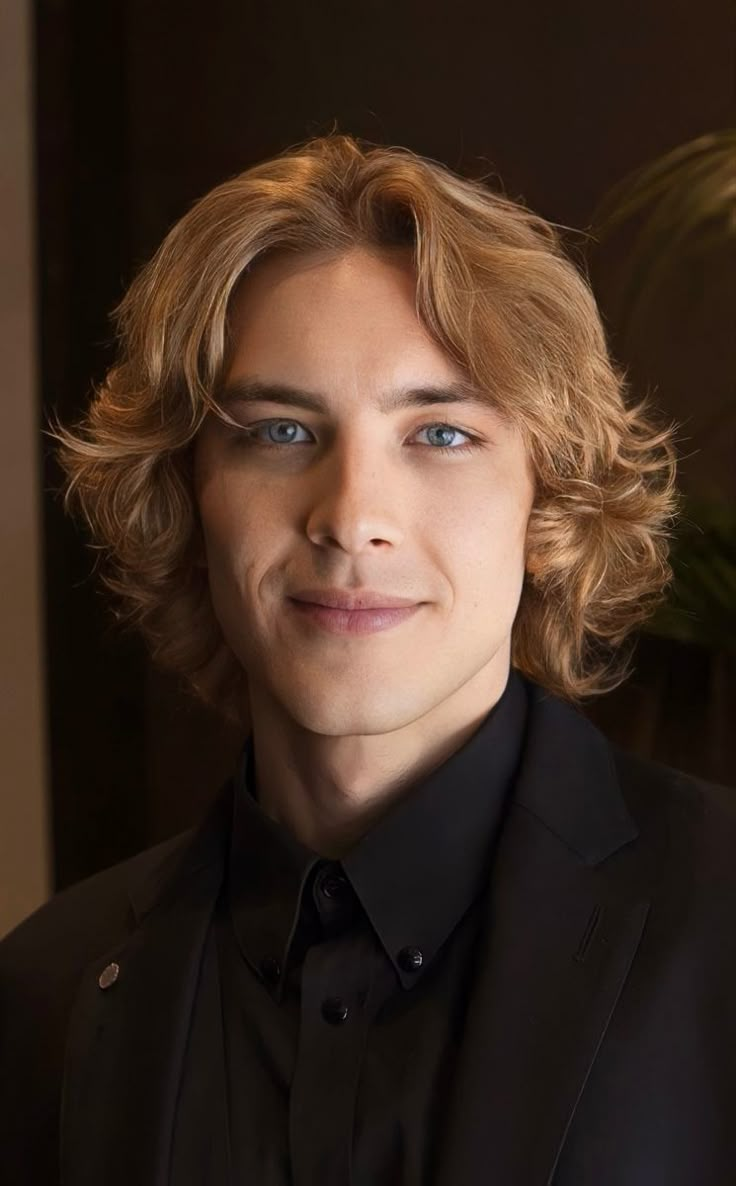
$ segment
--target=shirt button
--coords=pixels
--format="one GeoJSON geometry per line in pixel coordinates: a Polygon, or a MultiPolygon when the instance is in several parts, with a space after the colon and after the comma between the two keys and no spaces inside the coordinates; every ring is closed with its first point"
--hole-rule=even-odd
{"type": "Polygon", "coordinates": [[[337,997],[324,999],[321,1008],[322,1015],[325,1020],[332,1024],[340,1024],[346,1020],[349,1011],[347,1006],[341,998],[337,997]]]}
{"type": "Polygon", "coordinates": [[[340,874],[328,873],[321,878],[319,887],[321,892],[327,897],[331,899],[340,898],[345,894],[348,884],[346,877],[340,874]]]}
{"type": "Polygon", "coordinates": [[[281,974],[281,968],[278,960],[272,957],[266,957],[261,961],[260,968],[262,974],[265,980],[270,984],[274,984],[278,981],[281,974]]]}
{"type": "Polygon", "coordinates": [[[423,954],[418,948],[410,946],[402,948],[398,955],[398,961],[402,969],[407,972],[415,972],[423,965],[423,954]]]}

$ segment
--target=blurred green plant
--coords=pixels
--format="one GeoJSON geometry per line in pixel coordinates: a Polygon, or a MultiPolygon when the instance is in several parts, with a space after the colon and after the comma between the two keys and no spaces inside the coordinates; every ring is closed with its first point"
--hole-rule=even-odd
{"type": "MultiPolygon", "coordinates": [[[[592,215],[590,233],[593,251],[622,230],[637,228],[625,257],[616,259],[620,286],[615,308],[610,313],[624,364],[632,340],[646,337],[650,313],[655,305],[667,300],[667,290],[675,275],[695,259],[727,258],[727,250],[736,244],[736,129],[723,129],[700,137],[673,150],[629,174],[608,191],[592,215]]],[[[645,632],[736,653],[736,509],[725,500],[721,503],[683,496],[680,519],[670,554],[674,576],[668,599],[646,625],[645,632]]]]}
{"type": "Polygon", "coordinates": [[[592,215],[591,235],[594,242],[603,243],[626,225],[638,221],[640,225],[629,253],[620,266],[624,276],[619,308],[616,313],[616,329],[623,342],[638,333],[647,333],[646,317],[652,302],[666,293],[672,274],[682,268],[685,259],[709,258],[736,240],[736,129],[723,129],[700,137],[673,150],[629,174],[609,190],[592,215]]]}
{"type": "Polygon", "coordinates": [[[686,501],[671,556],[674,577],[669,597],[646,625],[644,632],[736,653],[736,510],[728,505],[691,500],[686,501]]]}

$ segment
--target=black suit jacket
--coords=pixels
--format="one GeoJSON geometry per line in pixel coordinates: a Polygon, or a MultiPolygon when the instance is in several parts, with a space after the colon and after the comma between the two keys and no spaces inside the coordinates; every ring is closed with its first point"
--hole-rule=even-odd
{"type": "MultiPolygon", "coordinates": [[[[489,873],[483,936],[441,1156],[431,1186],[729,1186],[736,1181],[736,793],[622,752],[575,710],[531,684],[530,722],[525,753],[489,873]]],[[[226,784],[202,825],[59,893],[0,943],[0,1045],[2,1068],[0,1179],[4,1186],[165,1186],[180,1071],[195,990],[210,992],[215,969],[205,942],[224,867],[232,783],[226,784]],[[114,984],[101,989],[97,978],[113,962],[120,967],[114,984]]],[[[191,1186],[213,1179],[193,1163],[191,1186]]]]}

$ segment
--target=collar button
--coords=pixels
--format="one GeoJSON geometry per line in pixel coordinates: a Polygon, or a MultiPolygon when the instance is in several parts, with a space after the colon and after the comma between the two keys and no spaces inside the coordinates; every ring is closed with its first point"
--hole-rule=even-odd
{"type": "Polygon", "coordinates": [[[416,947],[408,946],[401,949],[398,955],[398,962],[401,968],[407,972],[415,972],[419,970],[423,963],[423,953],[416,947]]]}
{"type": "Polygon", "coordinates": [[[319,888],[322,894],[331,899],[339,899],[344,897],[348,888],[348,882],[346,877],[341,874],[329,871],[320,878],[319,884],[319,888]]]}

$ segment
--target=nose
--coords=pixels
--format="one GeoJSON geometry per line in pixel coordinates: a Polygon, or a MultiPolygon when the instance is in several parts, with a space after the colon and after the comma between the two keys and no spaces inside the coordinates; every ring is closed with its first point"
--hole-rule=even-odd
{"type": "Polygon", "coordinates": [[[335,445],[315,474],[314,492],[308,505],[307,534],[312,542],[321,546],[334,546],[350,553],[360,553],[367,545],[398,546],[403,538],[402,508],[405,504],[397,475],[389,470],[385,457],[379,457],[378,447],[372,449],[366,444],[365,435],[361,441],[356,438],[335,445]]]}

